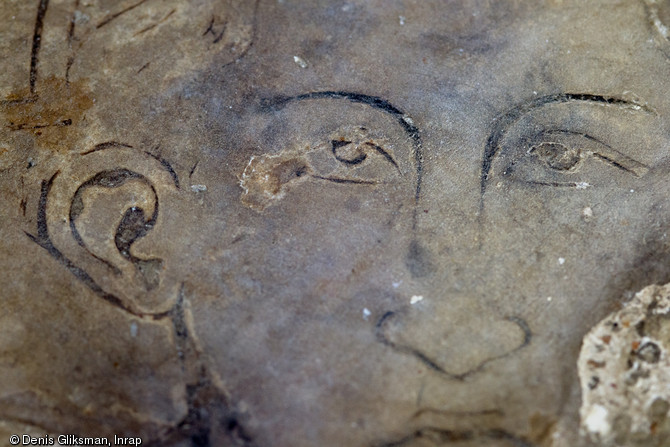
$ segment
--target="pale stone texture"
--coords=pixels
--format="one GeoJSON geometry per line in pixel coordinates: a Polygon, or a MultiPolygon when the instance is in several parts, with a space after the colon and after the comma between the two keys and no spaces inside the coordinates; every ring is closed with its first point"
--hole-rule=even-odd
{"type": "Polygon", "coordinates": [[[620,310],[607,316],[585,336],[579,358],[578,367],[582,390],[581,429],[592,439],[608,446],[666,446],[670,444],[670,285],[662,286],[649,286],[638,293],[620,310]]]}

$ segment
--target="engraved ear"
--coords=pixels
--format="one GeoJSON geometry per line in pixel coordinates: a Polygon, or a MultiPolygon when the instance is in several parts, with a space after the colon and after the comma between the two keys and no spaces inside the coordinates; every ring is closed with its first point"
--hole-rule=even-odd
{"type": "Polygon", "coordinates": [[[51,178],[43,182],[38,213],[38,234],[31,237],[77,278],[100,297],[131,313],[142,314],[161,312],[170,308],[176,289],[176,275],[169,273],[173,266],[175,248],[167,243],[170,222],[161,215],[164,206],[179,190],[178,176],[168,162],[152,154],[118,143],[105,143],[79,155],[51,178]]]}
{"type": "Polygon", "coordinates": [[[108,266],[115,275],[122,275],[122,270],[117,265],[122,262],[119,256],[133,265],[140,276],[146,290],[154,290],[159,284],[159,271],[162,265],[162,260],[158,258],[141,258],[131,252],[132,244],[144,236],[155,226],[158,215],[159,203],[155,188],[146,177],[136,172],[121,168],[99,172],[80,185],[70,202],[69,223],[72,235],[76,242],[93,256],[108,266]],[[95,240],[86,241],[80,230],[82,226],[86,229],[86,223],[96,225],[95,220],[107,220],[108,231],[103,232],[107,235],[113,234],[114,248],[119,253],[106,253],[112,248],[110,244],[100,244],[94,248],[95,240]],[[95,189],[120,189],[127,185],[133,195],[132,199],[110,191],[109,195],[122,200],[114,204],[107,203],[107,209],[96,209],[89,214],[86,202],[102,202],[103,207],[108,200],[94,200],[105,193],[95,189]],[[153,209],[147,217],[145,212],[147,205],[153,209]],[[117,224],[119,211],[124,214],[117,224]],[[109,225],[117,226],[114,231],[109,225]]]}

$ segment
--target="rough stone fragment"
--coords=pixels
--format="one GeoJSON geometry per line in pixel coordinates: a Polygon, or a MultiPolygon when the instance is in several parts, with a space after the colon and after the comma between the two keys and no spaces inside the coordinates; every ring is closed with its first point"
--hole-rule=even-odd
{"type": "Polygon", "coordinates": [[[599,323],[585,336],[578,364],[583,403],[580,411],[582,432],[594,441],[609,446],[670,446],[670,306],[670,284],[663,286],[652,285],[644,289],[620,310],[610,315],[599,323]]]}

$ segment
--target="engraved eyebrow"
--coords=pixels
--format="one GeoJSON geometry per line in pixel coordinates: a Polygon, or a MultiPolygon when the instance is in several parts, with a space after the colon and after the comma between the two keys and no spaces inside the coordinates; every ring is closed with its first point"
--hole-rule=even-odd
{"type": "Polygon", "coordinates": [[[493,129],[487,141],[481,165],[480,186],[480,212],[483,207],[483,197],[486,187],[493,160],[499,151],[502,139],[509,128],[527,114],[546,105],[576,102],[592,103],[606,106],[610,105],[648,113],[656,113],[653,109],[644,104],[620,98],[600,95],[586,94],[562,93],[560,94],[548,95],[537,98],[513,108],[504,113],[494,121],[493,129]]]}

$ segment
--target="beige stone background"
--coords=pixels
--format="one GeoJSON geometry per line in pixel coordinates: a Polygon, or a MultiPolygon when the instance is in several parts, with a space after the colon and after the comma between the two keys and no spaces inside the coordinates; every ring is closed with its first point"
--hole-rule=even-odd
{"type": "Polygon", "coordinates": [[[579,428],[582,390],[576,367],[583,336],[648,284],[670,282],[669,201],[670,83],[670,2],[659,0],[460,0],[314,1],[310,0],[2,0],[0,8],[0,445],[13,433],[141,436],[146,446],[312,446],[667,446],[667,405],[656,403],[653,427],[632,426],[613,437],[592,436],[579,428]]]}

